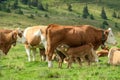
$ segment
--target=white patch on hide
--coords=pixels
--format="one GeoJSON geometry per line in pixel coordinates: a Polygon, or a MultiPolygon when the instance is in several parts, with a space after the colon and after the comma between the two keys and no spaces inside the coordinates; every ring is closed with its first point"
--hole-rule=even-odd
{"type": "Polygon", "coordinates": [[[107,29],[109,30],[109,33],[107,38],[106,43],[114,45],[118,42],[115,40],[115,38],[111,28],[107,29]]]}
{"type": "Polygon", "coordinates": [[[22,37],[22,43],[25,43],[26,41],[26,37],[27,31],[31,28],[29,27],[25,29],[22,37]]]}
{"type": "Polygon", "coordinates": [[[39,30],[35,32],[34,35],[35,36],[40,36],[41,35],[41,31],[39,30]]]}

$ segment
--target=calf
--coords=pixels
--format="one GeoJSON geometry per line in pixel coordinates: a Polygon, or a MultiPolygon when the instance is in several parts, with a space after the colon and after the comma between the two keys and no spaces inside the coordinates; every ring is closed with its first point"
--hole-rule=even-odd
{"type": "Polygon", "coordinates": [[[65,45],[61,46],[58,46],[58,48],[66,57],[67,55],[68,61],[68,66],[66,67],[70,68],[73,61],[73,60],[77,59],[77,60],[81,66],[81,59],[80,61],[81,57],[84,61],[86,58],[89,66],[91,61],[95,61],[95,58],[97,61],[97,56],[95,56],[95,51],[93,49],[93,45],[90,43],[88,44],[82,46],[76,47],[69,47],[65,45]],[[64,48],[68,47],[67,48],[67,49],[64,48]],[[80,58],[80,59],[79,60],[79,58],[80,58]]]}
{"type": "Polygon", "coordinates": [[[100,57],[108,56],[109,48],[108,47],[104,47],[102,50],[98,51],[96,51],[97,56],[100,57]]]}
{"type": "Polygon", "coordinates": [[[120,65],[120,49],[118,48],[111,48],[108,55],[108,64],[115,65],[120,65]]]}
{"type": "Polygon", "coordinates": [[[62,52],[58,49],[56,49],[56,53],[58,57],[59,62],[59,66],[57,67],[62,68],[62,64],[63,62],[66,58],[66,56],[62,53],[63,51],[62,52]]]}

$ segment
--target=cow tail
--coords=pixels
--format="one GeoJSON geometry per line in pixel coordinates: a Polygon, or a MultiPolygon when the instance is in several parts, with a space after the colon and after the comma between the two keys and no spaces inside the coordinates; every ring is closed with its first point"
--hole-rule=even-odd
{"type": "MultiPolygon", "coordinates": [[[[51,23],[50,25],[48,25],[47,29],[46,27],[45,36],[47,44],[46,43],[47,47],[49,44],[48,41],[49,43],[49,37],[48,39],[50,31],[49,30],[52,25],[51,23]]],[[[47,48],[45,51],[45,54],[47,54],[48,49],[47,51],[48,47],[47,48]]]]}
{"type": "Polygon", "coordinates": [[[50,30],[49,29],[56,26],[56,24],[49,24],[48,27],[47,26],[45,33],[46,31],[45,36],[46,34],[46,41],[48,37],[48,35],[50,32],[50,30]]]}

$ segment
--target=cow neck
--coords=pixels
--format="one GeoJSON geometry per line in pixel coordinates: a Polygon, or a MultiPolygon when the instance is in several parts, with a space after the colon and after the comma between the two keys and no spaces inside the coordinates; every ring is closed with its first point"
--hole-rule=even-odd
{"type": "Polygon", "coordinates": [[[5,37],[6,42],[7,41],[8,44],[10,40],[11,42],[12,32],[11,32],[4,35],[5,37]]]}
{"type": "Polygon", "coordinates": [[[105,44],[104,44],[106,39],[105,38],[104,30],[102,30],[102,40],[101,38],[102,42],[102,46],[105,46],[105,44]]]}

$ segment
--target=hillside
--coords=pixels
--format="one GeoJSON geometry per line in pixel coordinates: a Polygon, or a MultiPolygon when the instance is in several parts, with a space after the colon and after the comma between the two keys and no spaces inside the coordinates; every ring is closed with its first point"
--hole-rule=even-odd
{"type": "Polygon", "coordinates": [[[52,23],[66,25],[74,25],[89,24],[97,27],[101,27],[103,23],[103,21],[107,21],[108,25],[105,25],[105,28],[111,27],[115,29],[113,30],[119,30],[120,22],[120,17],[119,19],[120,12],[119,7],[120,1],[118,0],[109,0],[111,1],[105,0],[69,0],[65,1],[67,0],[31,0],[31,2],[28,1],[30,0],[1,0],[0,3],[0,27],[11,28],[19,27],[24,28],[29,26],[38,25],[47,25],[52,23]],[[83,9],[87,4],[88,10],[90,15],[86,18],[84,18],[82,17],[83,13],[83,9]],[[106,13],[108,19],[106,20],[101,18],[100,14],[103,7],[106,13]],[[118,18],[116,18],[112,17],[114,11],[115,11],[118,18]],[[90,17],[91,13],[93,15],[94,19],[91,19],[90,17]],[[71,11],[67,8],[70,6],[71,6],[71,11]],[[27,3],[24,2],[27,1],[27,3]],[[34,2],[37,1],[37,3],[34,2]],[[16,2],[16,6],[15,4],[16,2]],[[29,3],[31,4],[28,4],[29,3]],[[116,25],[118,26],[115,26],[116,25]]]}

